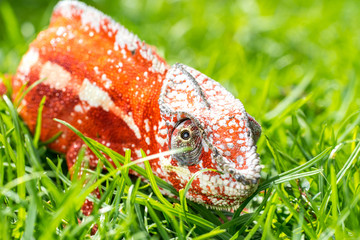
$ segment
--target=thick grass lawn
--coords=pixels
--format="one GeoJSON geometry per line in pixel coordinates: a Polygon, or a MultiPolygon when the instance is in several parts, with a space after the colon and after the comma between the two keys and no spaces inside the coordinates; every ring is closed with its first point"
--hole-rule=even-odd
{"type": "MultiPolygon", "coordinates": [[[[0,239],[81,239],[85,238],[106,239],[325,239],[360,239],[360,128],[360,85],[358,77],[360,73],[360,6],[357,0],[331,1],[292,0],[226,1],[187,1],[96,0],[87,2],[114,18],[151,45],[171,64],[179,62],[192,66],[221,83],[244,103],[246,110],[261,123],[264,131],[257,145],[264,168],[259,189],[236,212],[214,211],[183,199],[183,190],[178,200],[161,195],[158,186],[173,191],[167,183],[155,178],[150,170],[127,164],[121,169],[106,172],[94,171],[97,178],[84,186],[84,179],[70,180],[64,157],[48,150],[38,139],[38,135],[32,136],[17,114],[16,105],[5,95],[0,101],[0,239]],[[94,198],[96,211],[89,217],[84,217],[79,210],[87,195],[98,186],[102,186],[103,197],[99,200],[94,198]],[[127,174],[131,167],[150,180],[150,184],[146,184],[127,174]],[[97,234],[90,235],[95,223],[98,228],[97,234]]],[[[7,73],[14,73],[21,58],[38,32],[47,27],[55,1],[37,0],[0,0],[0,77],[6,82],[7,73]]],[[[129,162],[131,153],[121,156],[93,142],[88,142],[94,150],[112,154],[114,160],[124,163],[129,162]]]]}

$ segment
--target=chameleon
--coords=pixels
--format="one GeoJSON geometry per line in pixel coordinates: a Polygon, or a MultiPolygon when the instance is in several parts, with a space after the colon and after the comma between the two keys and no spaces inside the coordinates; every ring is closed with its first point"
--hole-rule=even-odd
{"type": "MultiPolygon", "coordinates": [[[[86,136],[121,154],[130,149],[133,154],[132,159],[141,158],[141,149],[148,155],[159,153],[181,148],[187,150],[162,157],[150,162],[153,173],[170,184],[177,190],[184,188],[192,176],[198,171],[204,169],[214,169],[218,171],[203,172],[193,182],[186,196],[190,200],[214,209],[229,210],[238,208],[243,201],[256,190],[259,183],[261,168],[259,155],[256,151],[256,143],[261,134],[261,126],[246,112],[242,103],[216,81],[189,66],[178,63],[170,66],[156,52],[155,48],[147,44],[110,17],[92,7],[77,1],[60,1],[54,8],[48,28],[39,33],[22,58],[12,81],[14,100],[21,91],[40,79],[44,79],[29,92],[21,101],[18,112],[31,131],[35,131],[38,109],[41,99],[46,96],[42,114],[41,141],[46,141],[59,132],[63,133],[47,147],[65,155],[68,168],[72,169],[83,143],[77,135],[64,125],[54,121],[54,118],[64,120],[76,128],[86,136]]],[[[90,168],[95,168],[99,160],[89,153],[90,168]]]]}

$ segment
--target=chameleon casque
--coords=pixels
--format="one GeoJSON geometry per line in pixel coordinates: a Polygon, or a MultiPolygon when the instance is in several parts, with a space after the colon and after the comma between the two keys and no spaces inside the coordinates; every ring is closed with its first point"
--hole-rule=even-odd
{"type": "MultiPolygon", "coordinates": [[[[204,172],[196,178],[187,194],[187,198],[198,203],[217,209],[236,209],[242,201],[255,191],[259,182],[261,168],[256,150],[256,143],[261,133],[261,126],[245,110],[243,104],[218,83],[194,69],[182,64],[176,64],[170,67],[152,48],[122,26],[101,12],[80,2],[74,1],[61,1],[55,7],[49,27],[37,36],[22,59],[17,71],[12,80],[14,99],[24,84],[28,86],[40,79],[46,79],[27,94],[19,107],[21,116],[33,133],[35,128],[40,100],[46,96],[42,119],[41,140],[45,141],[61,131],[61,136],[48,147],[66,155],[69,170],[75,163],[79,150],[83,143],[71,130],[53,120],[55,118],[61,119],[71,124],[87,136],[122,154],[129,148],[133,154],[132,159],[141,158],[140,148],[148,155],[188,146],[191,150],[163,157],[150,163],[154,174],[170,183],[178,190],[183,188],[195,172],[206,168],[218,170],[220,172],[204,172]]],[[[97,166],[97,159],[89,155],[91,168],[97,166]]]]}

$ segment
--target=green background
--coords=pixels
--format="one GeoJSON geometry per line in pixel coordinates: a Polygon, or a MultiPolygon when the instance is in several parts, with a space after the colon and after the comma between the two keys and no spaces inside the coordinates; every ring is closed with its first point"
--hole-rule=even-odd
{"type": "MultiPolygon", "coordinates": [[[[360,105],[359,67],[360,31],[360,2],[355,0],[333,1],[288,0],[238,1],[150,1],[130,0],[122,1],[98,0],[86,2],[114,18],[149,44],[155,46],[160,54],[171,64],[179,62],[192,66],[219,82],[242,101],[247,111],[258,120],[263,127],[263,134],[258,144],[258,148],[264,167],[262,181],[307,162],[329,147],[328,157],[313,168],[324,170],[321,174],[285,184],[271,191],[286,195],[296,212],[289,213],[289,205],[276,198],[271,204],[275,206],[267,216],[271,220],[257,216],[261,232],[275,238],[298,237],[303,234],[311,238],[308,231],[302,232],[303,226],[308,224],[317,237],[331,236],[335,233],[340,238],[360,235],[359,176],[359,159],[356,145],[359,139],[360,105]],[[327,194],[333,198],[325,204],[327,194]],[[338,181],[332,183],[336,172],[338,181]],[[346,172],[342,177],[341,170],[345,168],[346,172]],[[336,188],[340,192],[332,196],[336,188]],[[307,221],[301,220],[306,215],[307,221]]],[[[36,1],[24,0],[8,1],[0,0],[0,73],[14,73],[21,58],[38,32],[47,27],[55,1],[36,1]]],[[[257,204],[253,203],[249,209],[256,209],[257,204]]],[[[248,224],[249,230],[254,225],[248,224]]]]}

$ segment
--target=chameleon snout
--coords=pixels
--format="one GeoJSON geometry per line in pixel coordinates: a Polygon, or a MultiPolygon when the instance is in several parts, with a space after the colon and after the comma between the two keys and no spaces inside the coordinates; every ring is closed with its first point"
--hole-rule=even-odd
{"type": "MultiPolygon", "coordinates": [[[[249,164],[244,168],[246,169],[240,169],[236,167],[236,165],[241,166],[243,166],[243,160],[240,162],[235,163],[228,160],[226,158],[219,155],[217,157],[217,161],[222,169],[224,173],[227,173],[234,179],[238,182],[244,185],[253,185],[257,184],[260,178],[260,172],[262,168],[260,164],[259,154],[253,151],[256,151],[256,145],[254,149],[247,157],[245,161],[249,164]]],[[[241,154],[238,158],[238,159],[242,159],[242,158],[241,154]]]]}

